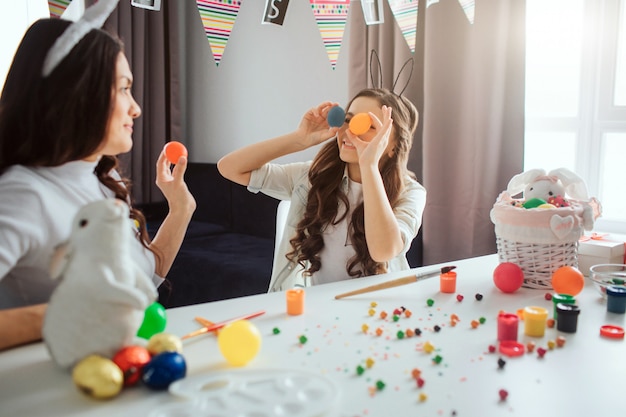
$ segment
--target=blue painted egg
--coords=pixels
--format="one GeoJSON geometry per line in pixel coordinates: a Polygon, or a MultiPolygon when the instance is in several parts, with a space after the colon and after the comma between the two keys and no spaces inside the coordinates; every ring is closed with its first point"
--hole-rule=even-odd
{"type": "Polygon", "coordinates": [[[333,106],[329,111],[327,115],[327,121],[330,127],[340,127],[344,124],[346,115],[344,109],[339,106],[333,106]]]}
{"type": "Polygon", "coordinates": [[[172,382],[184,378],[186,374],[186,363],[184,357],[177,352],[166,351],[156,355],[142,368],[142,379],[145,385],[154,390],[162,390],[167,389],[172,382]]]}

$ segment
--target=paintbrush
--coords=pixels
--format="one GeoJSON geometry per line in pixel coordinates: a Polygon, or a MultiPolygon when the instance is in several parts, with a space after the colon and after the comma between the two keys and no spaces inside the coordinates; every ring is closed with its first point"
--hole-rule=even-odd
{"type": "Polygon", "coordinates": [[[250,319],[261,315],[265,313],[265,311],[257,311],[259,312],[252,313],[242,316],[224,321],[207,326],[187,334],[181,337],[182,340],[197,336],[206,333],[218,330],[228,324],[236,321],[250,319]]]}
{"type": "Polygon", "coordinates": [[[341,294],[335,296],[335,299],[339,299],[350,296],[377,291],[380,290],[404,285],[417,282],[422,280],[440,275],[451,271],[457,267],[455,266],[447,266],[439,269],[395,279],[378,284],[341,294]]]}

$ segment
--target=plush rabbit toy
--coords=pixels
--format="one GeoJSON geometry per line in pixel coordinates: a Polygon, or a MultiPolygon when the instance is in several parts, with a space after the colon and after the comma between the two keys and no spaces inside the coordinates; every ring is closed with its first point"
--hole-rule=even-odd
{"type": "Polygon", "coordinates": [[[62,368],[69,368],[89,354],[100,354],[110,358],[121,348],[132,343],[143,320],[145,310],[157,297],[156,289],[150,278],[137,267],[130,254],[130,246],[133,231],[128,206],[120,200],[108,199],[86,204],[75,216],[69,241],[58,249],[51,266],[51,278],[61,280],[51,297],[44,320],[43,329],[44,341],[54,361],[62,368]]]}
{"type": "Polygon", "coordinates": [[[596,199],[590,199],[584,181],[575,173],[565,168],[558,168],[547,173],[542,169],[532,169],[514,176],[508,183],[507,191],[512,197],[523,192],[523,198],[527,201],[534,198],[539,198],[557,207],[564,207],[569,205],[568,199],[590,202],[592,204],[586,205],[583,214],[583,227],[587,230],[592,230],[595,219],[601,210],[596,199]]]}

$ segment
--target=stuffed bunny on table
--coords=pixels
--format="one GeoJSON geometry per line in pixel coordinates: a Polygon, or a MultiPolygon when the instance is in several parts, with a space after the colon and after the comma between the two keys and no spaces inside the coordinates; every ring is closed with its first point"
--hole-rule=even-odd
{"type": "Polygon", "coordinates": [[[534,198],[540,199],[557,207],[565,207],[569,206],[569,199],[573,199],[590,203],[584,206],[583,219],[583,223],[585,230],[592,230],[595,220],[601,214],[601,208],[598,201],[594,198],[589,198],[586,186],[582,178],[575,173],[565,168],[559,168],[553,170],[546,174],[546,171],[542,169],[532,169],[516,175],[510,180],[507,187],[507,192],[511,197],[523,192],[523,199],[527,201],[534,198]]]}
{"type": "Polygon", "coordinates": [[[121,348],[132,343],[143,320],[145,309],[157,298],[157,291],[152,281],[131,259],[129,246],[134,232],[128,206],[120,200],[108,199],[87,204],[79,210],[73,222],[69,241],[58,249],[51,266],[51,278],[61,280],[51,297],[44,320],[43,329],[44,341],[53,359],[60,367],[69,368],[89,354],[100,354],[110,358],[121,348]]]}

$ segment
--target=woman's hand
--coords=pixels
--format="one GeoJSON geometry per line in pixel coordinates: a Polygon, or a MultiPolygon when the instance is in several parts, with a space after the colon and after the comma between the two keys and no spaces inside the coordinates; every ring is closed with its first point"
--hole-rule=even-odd
{"type": "Polygon", "coordinates": [[[392,110],[390,107],[382,106],[382,121],[371,112],[369,114],[372,121],[372,127],[376,130],[376,134],[371,141],[365,141],[351,133],[349,129],[346,130],[346,133],[356,149],[359,160],[359,166],[362,167],[372,166],[377,167],[389,144],[393,123],[391,116],[392,110]]]}
{"type": "Polygon", "coordinates": [[[170,212],[179,213],[191,214],[195,211],[196,205],[195,199],[189,191],[184,179],[184,175],[186,170],[188,161],[186,157],[181,157],[172,171],[171,164],[167,159],[163,150],[157,160],[156,184],[163,194],[167,201],[169,206],[170,212]]]}
{"type": "Polygon", "coordinates": [[[173,170],[171,170],[171,164],[167,159],[163,150],[157,160],[157,170],[156,183],[168,202],[169,212],[159,228],[149,247],[157,255],[155,272],[161,277],[165,277],[170,269],[183,241],[186,231],[196,206],[196,201],[189,191],[184,179],[184,175],[188,162],[186,157],[180,157],[173,170]]]}
{"type": "Polygon", "coordinates": [[[302,138],[302,143],[305,148],[317,145],[335,136],[339,129],[339,128],[329,126],[327,120],[327,116],[330,109],[338,104],[337,103],[329,102],[325,102],[309,110],[303,117],[297,130],[298,137],[302,138]]]}

